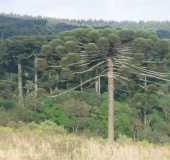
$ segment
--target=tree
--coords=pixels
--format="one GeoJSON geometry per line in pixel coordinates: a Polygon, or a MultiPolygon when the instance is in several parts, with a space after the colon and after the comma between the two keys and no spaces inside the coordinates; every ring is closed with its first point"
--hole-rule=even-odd
{"type": "Polygon", "coordinates": [[[112,143],[114,139],[114,122],[113,124],[114,118],[114,99],[113,101],[114,96],[113,91],[114,93],[114,88],[113,73],[113,63],[111,58],[109,58],[107,59],[108,63],[107,61],[108,65],[108,141],[112,143]]]}
{"type": "Polygon", "coordinates": [[[20,60],[18,63],[18,102],[19,106],[23,106],[22,107],[24,106],[24,101],[23,90],[22,75],[22,66],[20,60]]]}
{"type": "Polygon", "coordinates": [[[39,53],[40,53],[41,48],[41,44],[44,43],[45,40],[43,38],[35,37],[13,37],[13,38],[5,40],[4,45],[5,50],[4,51],[5,53],[3,57],[7,62],[5,64],[8,68],[10,72],[16,72],[17,69],[18,77],[18,99],[19,105],[23,106],[24,105],[24,101],[23,84],[23,68],[27,69],[26,68],[26,63],[30,65],[34,56],[35,55],[39,53]],[[23,65],[24,63],[25,65],[23,65]]]}
{"type": "MultiPolygon", "coordinates": [[[[114,85],[113,76],[114,78],[113,71],[113,62],[114,58],[120,53],[118,51],[121,44],[121,42],[118,35],[119,34],[114,31],[109,29],[101,30],[97,30],[94,35],[95,35],[93,38],[92,30],[94,33],[94,30],[88,29],[79,29],[69,32],[64,33],[66,34],[61,34],[60,38],[66,40],[69,36],[69,43],[67,40],[65,44],[66,44],[65,49],[66,47],[66,56],[65,56],[60,60],[66,60],[66,58],[70,53],[67,52],[70,50],[75,52],[87,62],[87,66],[87,70],[83,70],[78,65],[77,68],[79,71],[75,73],[81,75],[94,70],[98,70],[102,64],[106,62],[107,63],[108,73],[108,89],[109,93],[108,110],[108,132],[109,142],[113,142],[114,138],[114,134],[113,117],[114,113],[113,112],[113,104],[114,104],[113,100],[114,96],[113,95],[114,85]],[[71,37],[76,40],[76,42],[72,42],[70,41],[71,37]],[[75,46],[79,45],[82,47],[77,47],[75,46]]],[[[127,36],[126,40],[122,39],[122,44],[132,40],[133,38],[127,36]]],[[[70,70],[73,70],[76,66],[76,65],[72,68],[69,63],[67,66],[69,66],[70,70]]],[[[101,76],[100,73],[97,73],[96,79],[101,76]]],[[[99,90],[98,88],[99,84],[96,85],[97,91],[99,90]]],[[[69,61],[71,61],[71,58],[69,58],[69,61]]],[[[86,65],[86,64],[83,63],[83,65],[86,65]]],[[[96,82],[98,83],[97,79],[96,82]]],[[[82,86],[82,84],[79,85],[82,86]]]]}
{"type": "Polygon", "coordinates": [[[34,92],[36,98],[38,95],[38,59],[35,55],[34,60],[34,84],[35,94],[34,92]]]}

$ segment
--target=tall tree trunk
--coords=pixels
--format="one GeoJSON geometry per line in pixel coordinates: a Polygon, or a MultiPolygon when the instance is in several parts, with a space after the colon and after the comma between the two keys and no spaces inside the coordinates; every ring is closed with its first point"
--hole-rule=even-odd
{"type": "Polygon", "coordinates": [[[114,87],[113,72],[113,62],[111,58],[109,58],[107,59],[108,71],[108,141],[109,143],[113,143],[114,139],[114,87]]]}
{"type": "Polygon", "coordinates": [[[101,79],[100,74],[99,76],[98,73],[100,71],[96,70],[96,76],[97,74],[98,76],[97,80],[96,78],[95,85],[95,90],[97,95],[100,96],[101,94],[101,89],[100,82],[101,84],[100,77],[101,79]]]}
{"type": "Polygon", "coordinates": [[[101,76],[99,74],[98,81],[98,93],[100,97],[101,94],[101,76]]]}
{"type": "Polygon", "coordinates": [[[23,91],[22,76],[22,67],[21,62],[18,62],[18,103],[20,107],[23,107],[24,105],[23,91]]]}
{"type": "Polygon", "coordinates": [[[147,75],[144,75],[144,88],[146,92],[147,82],[147,75]]]}
{"type": "Polygon", "coordinates": [[[55,91],[58,91],[59,89],[58,85],[59,79],[59,73],[57,71],[56,76],[56,82],[55,91]]]}
{"type": "Polygon", "coordinates": [[[145,109],[143,115],[144,113],[143,117],[144,115],[143,119],[145,120],[143,120],[144,122],[144,126],[146,129],[147,125],[147,115],[145,109]]]}
{"type": "Polygon", "coordinates": [[[80,76],[80,91],[83,92],[83,87],[82,83],[83,83],[81,74],[80,76]]]}
{"type": "Polygon", "coordinates": [[[49,91],[51,96],[53,94],[53,90],[50,86],[50,88],[49,91]]]}
{"type": "Polygon", "coordinates": [[[34,91],[35,93],[34,94],[36,98],[38,95],[38,59],[35,55],[34,62],[34,91]]]}
{"type": "MultiPolygon", "coordinates": [[[[145,129],[147,126],[147,115],[145,110],[144,108],[143,114],[144,118],[143,116],[144,122],[145,129]]],[[[147,75],[145,73],[144,78],[144,87],[145,93],[146,95],[147,87],[147,75]]]]}
{"type": "Polygon", "coordinates": [[[98,92],[99,88],[98,90],[99,84],[99,82],[97,78],[95,81],[95,90],[97,96],[98,94],[98,92]]]}
{"type": "MultiPolygon", "coordinates": [[[[52,75],[50,71],[49,70],[48,76],[50,82],[52,78],[52,75]]],[[[53,93],[53,90],[51,86],[50,85],[49,90],[50,95],[54,94],[53,93]]]]}

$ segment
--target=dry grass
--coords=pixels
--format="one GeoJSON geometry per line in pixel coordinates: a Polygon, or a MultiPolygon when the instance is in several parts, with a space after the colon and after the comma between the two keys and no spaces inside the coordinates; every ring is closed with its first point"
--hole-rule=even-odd
{"type": "Polygon", "coordinates": [[[10,129],[6,129],[2,131],[2,128],[0,131],[0,160],[170,160],[170,146],[159,146],[150,144],[138,143],[118,144],[110,145],[106,143],[102,140],[89,139],[85,137],[75,136],[76,135],[59,134],[57,135],[53,133],[43,134],[45,133],[27,130],[23,131],[14,131],[10,129]]]}

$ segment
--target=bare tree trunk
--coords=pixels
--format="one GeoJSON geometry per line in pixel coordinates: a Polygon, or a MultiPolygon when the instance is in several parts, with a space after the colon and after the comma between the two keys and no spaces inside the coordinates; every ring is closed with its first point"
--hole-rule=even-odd
{"type": "Polygon", "coordinates": [[[99,82],[97,78],[95,81],[95,91],[98,96],[98,92],[99,88],[98,90],[99,84],[99,82]]]}
{"type": "Polygon", "coordinates": [[[98,76],[97,80],[96,78],[95,85],[95,90],[97,95],[100,96],[101,94],[100,87],[101,89],[100,82],[101,84],[100,79],[101,78],[100,75],[99,76],[98,74],[98,70],[96,70],[96,76],[97,74],[98,76]]]}
{"type": "Polygon", "coordinates": [[[24,107],[24,104],[23,91],[22,76],[22,67],[21,62],[18,62],[18,103],[20,107],[24,107]]]}
{"type": "Polygon", "coordinates": [[[98,81],[98,93],[100,97],[101,94],[101,78],[99,74],[98,81]]]}
{"type": "Polygon", "coordinates": [[[50,95],[54,94],[53,93],[53,91],[51,87],[50,86],[49,93],[50,91],[50,95]]]}
{"type": "Polygon", "coordinates": [[[38,70],[37,72],[38,68],[38,59],[35,55],[34,62],[34,88],[35,94],[34,92],[36,98],[38,95],[38,70]]]}
{"type": "MultiPolygon", "coordinates": [[[[143,114],[144,118],[144,125],[146,129],[147,126],[147,115],[145,110],[145,108],[143,112],[144,116],[143,114]]],[[[147,90],[147,76],[145,74],[144,77],[145,75],[144,80],[144,89],[146,93],[147,90]]]]}
{"type": "Polygon", "coordinates": [[[56,81],[55,91],[58,91],[59,90],[58,85],[59,77],[59,73],[57,71],[56,75],[56,79],[57,83],[56,81]]]}
{"type": "MultiPolygon", "coordinates": [[[[53,90],[51,86],[50,85],[49,90],[50,95],[54,94],[53,93],[53,90]]],[[[48,77],[51,82],[51,80],[52,76],[50,70],[48,76],[50,77],[48,77]]]]}
{"type": "Polygon", "coordinates": [[[144,125],[146,129],[147,126],[147,115],[145,110],[144,112],[144,116],[143,114],[144,118],[144,125]]]}
{"type": "Polygon", "coordinates": [[[145,74],[144,81],[144,88],[146,91],[147,83],[147,76],[145,74]]]}
{"type": "Polygon", "coordinates": [[[83,84],[81,74],[80,76],[80,91],[83,92],[83,87],[82,82],[83,84]]]}
{"type": "Polygon", "coordinates": [[[111,58],[109,58],[107,59],[108,71],[108,141],[109,143],[113,143],[114,139],[114,87],[113,72],[113,62],[111,58]]]}
{"type": "Polygon", "coordinates": [[[100,84],[101,82],[100,77],[101,79],[100,75],[99,75],[95,82],[95,90],[97,95],[100,96],[101,94],[101,85],[100,84]]]}

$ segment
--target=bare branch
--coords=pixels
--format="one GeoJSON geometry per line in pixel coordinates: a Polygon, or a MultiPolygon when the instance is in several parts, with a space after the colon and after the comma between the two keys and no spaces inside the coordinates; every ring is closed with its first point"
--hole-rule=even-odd
{"type": "Polygon", "coordinates": [[[97,67],[101,65],[107,61],[103,61],[99,63],[87,70],[79,72],[75,72],[71,74],[82,74],[93,70],[97,67]]]}
{"type": "MultiPolygon", "coordinates": [[[[59,96],[61,96],[70,92],[80,87],[81,86],[86,84],[97,79],[99,76],[95,76],[97,77],[94,77],[85,81],[82,83],[68,90],[57,95],[50,96],[48,97],[55,98],[59,96]]],[[[102,75],[101,74],[101,76],[102,76],[102,75]]]]}

